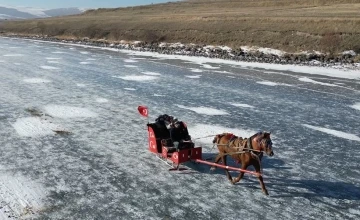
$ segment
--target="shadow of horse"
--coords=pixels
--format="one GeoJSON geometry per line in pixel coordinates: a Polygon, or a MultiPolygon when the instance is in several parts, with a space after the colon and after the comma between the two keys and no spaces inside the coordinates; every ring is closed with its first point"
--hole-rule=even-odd
{"type": "Polygon", "coordinates": [[[272,197],[276,198],[301,197],[309,199],[311,198],[322,197],[334,199],[338,199],[343,200],[343,199],[350,200],[360,200],[360,187],[354,184],[346,182],[341,182],[339,181],[333,182],[322,180],[303,179],[301,180],[274,178],[268,178],[267,185],[271,186],[271,191],[276,192],[272,197]]]}
{"type": "MultiPolygon", "coordinates": [[[[200,173],[218,175],[222,175],[226,176],[226,174],[223,169],[219,168],[214,170],[210,170],[211,166],[203,164],[198,163],[188,162],[185,166],[195,171],[200,173]]],[[[284,165],[285,163],[281,160],[272,158],[270,159],[269,160],[266,156],[262,158],[262,163],[261,161],[262,168],[267,169],[291,169],[291,167],[285,167],[284,165]]],[[[215,153],[202,153],[202,159],[210,162],[214,162],[215,157],[219,154],[215,153]]],[[[227,161],[227,165],[230,166],[234,167],[239,168],[241,167],[239,163],[237,163],[233,160],[232,160],[230,156],[227,156],[230,160],[227,161]]],[[[250,166],[247,170],[256,172],[255,171],[254,167],[250,166]]],[[[229,169],[229,172],[234,174],[239,172],[235,171],[230,171],[229,169]]],[[[251,174],[247,174],[244,176],[252,176],[251,174]]],[[[243,185],[240,182],[239,185],[243,185]]]]}

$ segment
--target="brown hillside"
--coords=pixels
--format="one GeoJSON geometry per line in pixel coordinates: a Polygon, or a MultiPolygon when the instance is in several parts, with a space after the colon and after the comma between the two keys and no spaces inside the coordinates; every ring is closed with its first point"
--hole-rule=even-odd
{"type": "Polygon", "coordinates": [[[189,1],[134,7],[111,9],[101,9],[88,11],[82,15],[32,20],[6,22],[1,24],[0,31],[27,34],[36,34],[72,38],[79,38],[88,37],[92,39],[105,39],[110,41],[131,40],[176,42],[221,45],[233,47],[248,45],[277,48],[292,52],[303,50],[318,50],[326,52],[333,52],[353,49],[360,53],[360,0],[189,0],[189,1]]]}

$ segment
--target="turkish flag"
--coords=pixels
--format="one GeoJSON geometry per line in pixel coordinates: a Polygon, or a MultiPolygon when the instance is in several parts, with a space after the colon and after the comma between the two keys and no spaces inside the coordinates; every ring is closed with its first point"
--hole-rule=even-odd
{"type": "Polygon", "coordinates": [[[138,110],[141,115],[145,117],[148,117],[148,108],[145,106],[138,106],[138,110]]]}

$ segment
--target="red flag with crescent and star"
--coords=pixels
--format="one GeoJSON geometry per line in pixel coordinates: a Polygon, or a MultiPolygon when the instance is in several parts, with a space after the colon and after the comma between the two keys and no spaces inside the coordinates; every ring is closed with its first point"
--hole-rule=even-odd
{"type": "Polygon", "coordinates": [[[148,117],[148,110],[147,106],[138,106],[138,110],[141,115],[145,117],[148,117]]]}

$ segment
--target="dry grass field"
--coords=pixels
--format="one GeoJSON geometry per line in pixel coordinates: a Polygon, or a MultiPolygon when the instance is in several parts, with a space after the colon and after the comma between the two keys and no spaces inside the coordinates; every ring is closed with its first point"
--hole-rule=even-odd
{"type": "Polygon", "coordinates": [[[92,39],[105,39],[109,41],[132,40],[140,40],[150,42],[175,42],[220,45],[226,45],[234,48],[246,45],[276,48],[291,52],[297,52],[303,50],[316,50],[326,52],[337,52],[352,49],[360,53],[360,0],[189,0],[179,2],[113,9],[101,9],[88,11],[81,15],[33,20],[5,22],[0,25],[0,31],[27,34],[35,34],[71,38],[79,38],[88,37],[92,39]]]}

